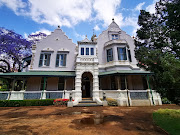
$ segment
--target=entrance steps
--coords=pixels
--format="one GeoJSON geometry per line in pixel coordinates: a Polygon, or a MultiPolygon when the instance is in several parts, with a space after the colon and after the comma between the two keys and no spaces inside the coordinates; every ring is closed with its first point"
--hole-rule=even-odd
{"type": "Polygon", "coordinates": [[[93,98],[83,98],[82,101],[79,102],[79,104],[74,106],[75,107],[92,107],[101,106],[103,105],[99,105],[94,101],[91,99],[93,98]]]}

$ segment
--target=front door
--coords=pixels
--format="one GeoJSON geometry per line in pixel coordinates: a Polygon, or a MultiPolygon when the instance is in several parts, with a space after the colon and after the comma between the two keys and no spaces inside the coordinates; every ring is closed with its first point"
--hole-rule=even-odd
{"type": "Polygon", "coordinates": [[[92,83],[92,74],[88,72],[84,72],[86,73],[83,73],[82,78],[82,83],[81,87],[82,93],[82,98],[87,98],[91,97],[91,93],[92,89],[91,91],[92,88],[91,83],[92,85],[91,81],[92,83]]]}
{"type": "Polygon", "coordinates": [[[90,81],[83,81],[82,86],[82,96],[83,98],[87,98],[90,97],[90,81]]]}

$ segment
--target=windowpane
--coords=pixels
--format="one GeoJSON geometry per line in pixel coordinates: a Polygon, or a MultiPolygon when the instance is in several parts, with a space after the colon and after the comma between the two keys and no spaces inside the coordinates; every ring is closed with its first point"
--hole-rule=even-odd
{"type": "Polygon", "coordinates": [[[113,50],[112,49],[113,48],[107,50],[107,62],[112,61],[113,61],[113,50]]]}
{"type": "Polygon", "coordinates": [[[127,60],[126,49],[126,47],[122,48],[117,47],[119,48],[117,48],[118,54],[118,60],[127,60]]]}
{"type": "Polygon", "coordinates": [[[128,50],[128,57],[130,62],[132,62],[130,50],[128,50]]]}
{"type": "Polygon", "coordinates": [[[66,55],[68,54],[57,54],[56,63],[56,67],[66,66],[66,55]]]}
{"type": "Polygon", "coordinates": [[[94,55],[94,48],[91,48],[91,55],[94,55]]]}
{"type": "Polygon", "coordinates": [[[84,55],[84,48],[81,48],[81,55],[84,55]]]}
{"type": "Polygon", "coordinates": [[[89,48],[86,48],[86,55],[89,55],[89,48]]]}
{"type": "Polygon", "coordinates": [[[118,39],[118,34],[112,34],[112,39],[118,39]]]}
{"type": "Polygon", "coordinates": [[[64,77],[60,77],[62,78],[59,78],[58,85],[58,90],[64,90],[64,77]]]}
{"type": "Polygon", "coordinates": [[[50,64],[50,58],[51,54],[45,53],[44,54],[40,54],[39,67],[44,66],[49,66],[50,64]]]}

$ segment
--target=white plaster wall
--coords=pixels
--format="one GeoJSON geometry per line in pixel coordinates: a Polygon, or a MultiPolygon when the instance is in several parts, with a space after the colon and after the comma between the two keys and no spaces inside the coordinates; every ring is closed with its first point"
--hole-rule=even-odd
{"type": "Polygon", "coordinates": [[[27,91],[39,91],[40,90],[41,78],[42,77],[31,77],[27,79],[27,91]]]}
{"type": "Polygon", "coordinates": [[[34,50],[31,52],[35,53],[35,54],[34,58],[32,58],[30,70],[34,70],[49,71],[74,71],[75,57],[75,50],[76,44],[73,43],[72,40],[67,37],[63,31],[59,28],[57,28],[57,29],[44,39],[43,39],[36,44],[36,48],[34,52],[34,50]],[[41,51],[45,48],[50,48],[55,51],[51,52],[50,66],[48,67],[39,67],[39,60],[41,51]],[[66,67],[55,67],[56,58],[57,52],[60,49],[69,50],[68,54],[67,52],[66,67]]]}
{"type": "MultiPolygon", "coordinates": [[[[133,68],[140,69],[136,66],[137,62],[137,59],[136,61],[134,50],[135,46],[134,43],[134,39],[119,28],[119,26],[114,22],[110,24],[107,30],[103,31],[98,37],[97,43],[98,51],[99,67],[101,67],[101,71],[103,67],[109,63],[109,67],[115,66],[116,64],[116,70],[131,70],[133,68]],[[120,33],[119,36],[120,40],[125,40],[127,43],[129,47],[131,54],[131,56],[132,62],[129,62],[128,59],[128,52],[127,55],[127,62],[129,63],[124,63],[123,61],[119,61],[119,63],[117,62],[118,60],[117,47],[124,46],[122,45],[112,45],[108,47],[104,47],[105,43],[108,41],[112,40],[110,35],[113,33],[113,32],[117,34],[120,33]],[[113,61],[116,61],[114,62],[109,62],[107,63],[106,49],[108,49],[109,48],[113,48],[113,61]],[[120,67],[119,69],[117,66],[117,64],[120,67]],[[120,68],[123,67],[123,69],[120,68]],[[131,66],[128,66],[129,65],[131,66]]],[[[110,68],[107,70],[110,71],[115,70],[110,68]]],[[[105,69],[106,70],[107,66],[105,69]]]]}

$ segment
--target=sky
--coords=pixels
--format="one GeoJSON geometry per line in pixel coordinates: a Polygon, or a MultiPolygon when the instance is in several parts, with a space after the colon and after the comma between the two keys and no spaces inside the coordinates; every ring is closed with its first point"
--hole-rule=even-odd
{"type": "Polygon", "coordinates": [[[139,14],[141,9],[148,11],[151,13],[155,13],[155,3],[159,0],[0,0],[0,27],[3,27],[7,29],[12,30],[26,38],[30,34],[36,33],[40,31],[44,33],[49,34],[55,29],[59,26],[72,41],[77,44],[77,41],[80,41],[84,39],[86,35],[90,39],[94,32],[97,36],[103,31],[107,29],[109,24],[112,22],[112,18],[114,18],[115,22],[119,25],[121,29],[131,36],[136,36],[136,31],[139,27],[137,23],[139,14]]]}

